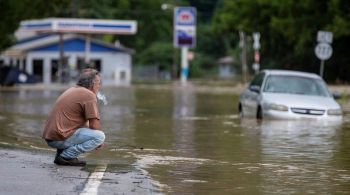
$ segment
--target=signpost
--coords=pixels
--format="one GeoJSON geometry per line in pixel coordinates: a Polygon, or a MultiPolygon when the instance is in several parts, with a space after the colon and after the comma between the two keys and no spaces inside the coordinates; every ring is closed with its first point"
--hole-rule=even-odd
{"type": "Polygon", "coordinates": [[[189,72],[188,63],[188,48],[194,48],[196,44],[196,9],[193,7],[176,7],[174,10],[174,46],[177,48],[181,48],[181,77],[180,75],[182,85],[186,85],[189,72]]]}
{"type": "Polygon", "coordinates": [[[315,53],[317,57],[321,60],[320,69],[320,76],[323,77],[324,67],[324,61],[329,59],[332,55],[333,52],[332,49],[331,45],[333,37],[333,33],[332,32],[322,31],[318,31],[317,36],[317,41],[319,42],[315,48],[315,53]]]}
{"type": "Polygon", "coordinates": [[[258,32],[254,32],[253,35],[253,41],[254,39],[253,47],[255,51],[254,56],[254,61],[253,66],[252,66],[255,71],[255,75],[256,74],[259,72],[260,66],[260,51],[259,53],[260,45],[260,33],[258,32]]]}

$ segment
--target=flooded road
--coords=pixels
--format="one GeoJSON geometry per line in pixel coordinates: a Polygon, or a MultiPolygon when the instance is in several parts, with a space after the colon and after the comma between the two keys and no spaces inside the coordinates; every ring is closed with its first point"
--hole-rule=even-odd
{"type": "MultiPolygon", "coordinates": [[[[106,173],[125,172],[135,169],[141,171],[152,181],[147,187],[152,188],[152,192],[164,194],[343,194],[350,194],[350,116],[345,116],[343,122],[321,121],[258,121],[254,119],[241,120],[237,114],[238,95],[233,93],[215,92],[213,90],[199,91],[190,86],[186,88],[172,87],[136,86],[128,88],[103,88],[108,101],[107,107],[100,103],[100,108],[103,129],[106,133],[106,147],[102,150],[85,155],[89,165],[86,170],[91,171],[99,164],[107,164],[106,173]]],[[[0,147],[30,148],[34,150],[42,150],[49,149],[40,137],[43,124],[56,98],[63,91],[51,90],[23,90],[19,91],[0,91],[0,147]]],[[[102,180],[100,188],[107,189],[109,180],[102,180]]]]}

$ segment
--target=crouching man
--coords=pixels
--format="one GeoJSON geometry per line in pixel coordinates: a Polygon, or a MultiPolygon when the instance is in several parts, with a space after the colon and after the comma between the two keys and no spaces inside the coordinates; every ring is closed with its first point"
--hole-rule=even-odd
{"type": "Polygon", "coordinates": [[[98,109],[96,95],[100,87],[100,75],[98,71],[93,69],[84,69],[80,75],[77,85],[68,89],[58,97],[46,122],[42,136],[50,147],[58,149],[57,151],[54,163],[58,165],[77,166],[85,166],[86,162],[82,161],[77,158],[80,154],[102,147],[105,139],[105,135],[101,130],[100,121],[100,117],[98,109]]]}

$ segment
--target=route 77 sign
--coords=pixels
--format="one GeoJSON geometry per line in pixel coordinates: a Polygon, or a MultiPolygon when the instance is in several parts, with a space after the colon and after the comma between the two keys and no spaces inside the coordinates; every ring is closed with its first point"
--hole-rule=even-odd
{"type": "Polygon", "coordinates": [[[328,60],[332,55],[332,47],[327,43],[319,43],[315,48],[315,53],[317,57],[321,60],[328,60]]]}

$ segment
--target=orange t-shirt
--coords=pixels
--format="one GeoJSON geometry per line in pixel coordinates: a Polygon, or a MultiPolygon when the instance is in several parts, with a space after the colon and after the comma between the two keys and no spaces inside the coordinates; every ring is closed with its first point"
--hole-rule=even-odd
{"type": "Polygon", "coordinates": [[[87,123],[88,119],[94,119],[92,118],[100,119],[97,103],[96,95],[91,91],[83,87],[75,86],[77,87],[71,87],[58,97],[50,114],[48,119],[47,119],[42,137],[48,140],[53,140],[57,141],[64,140],[70,136],[79,128],[83,127],[87,127],[87,123]]]}

